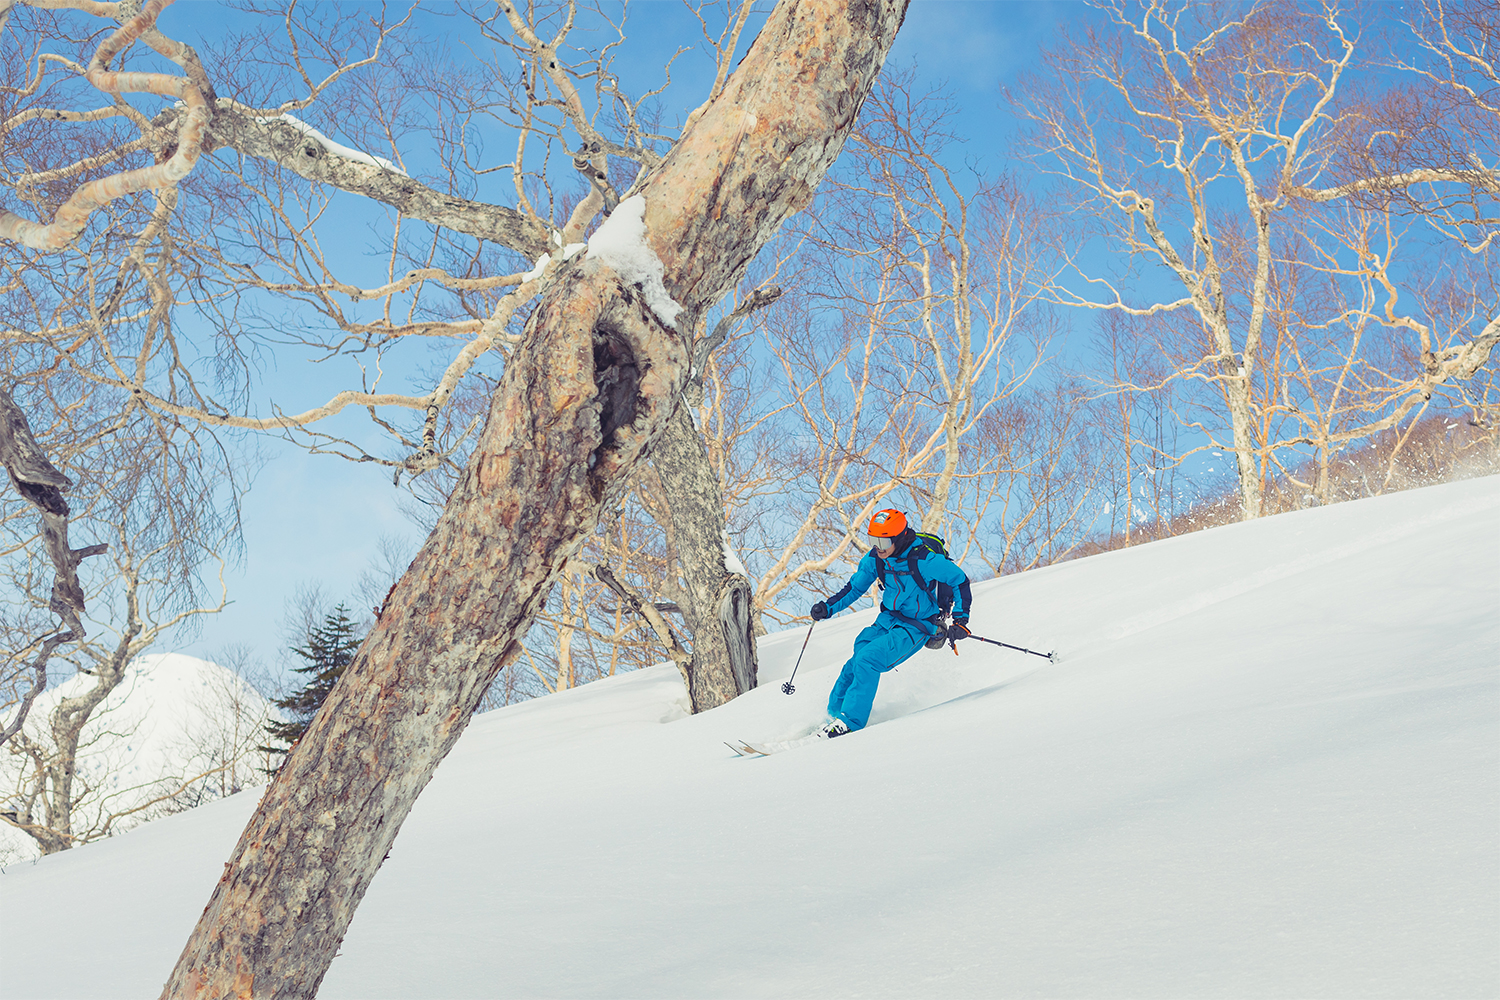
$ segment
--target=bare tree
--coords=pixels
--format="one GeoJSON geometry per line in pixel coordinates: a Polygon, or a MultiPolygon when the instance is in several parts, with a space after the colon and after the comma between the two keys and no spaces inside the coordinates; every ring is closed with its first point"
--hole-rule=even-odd
{"type": "MultiPolygon", "coordinates": [[[[22,4],[31,34],[45,40],[73,39],[71,23],[36,8],[73,7],[124,22],[97,51],[68,60],[38,54],[4,127],[48,159],[17,170],[39,216],[60,212],[82,232],[87,215],[39,195],[91,171],[107,171],[132,158],[176,156],[170,173],[148,168],[105,175],[91,185],[87,205],[120,213],[105,230],[117,240],[90,264],[89,294],[70,287],[58,315],[35,318],[24,335],[70,360],[80,331],[100,358],[79,373],[174,421],[197,421],[209,427],[285,434],[310,450],[388,466],[397,480],[439,472],[444,503],[483,414],[464,384],[496,375],[497,355],[512,350],[547,275],[578,252],[599,215],[615,209],[630,173],[658,165],[677,137],[656,131],[639,98],[627,96],[611,63],[625,39],[624,15],[561,5],[499,6],[474,14],[474,26],[499,55],[478,73],[425,57],[407,30],[416,15],[365,22],[306,7],[255,11],[267,21],[213,53],[216,80],[210,84],[200,54],[170,42],[156,25],[166,1],[139,10],[118,4],[22,4]],[[359,358],[360,387],[339,390],[317,404],[251,412],[253,353],[266,330],[302,346],[316,359],[359,358]],[[318,235],[336,190],[396,209],[382,281],[348,278],[350,260],[318,235]],[[94,124],[106,116],[57,109],[89,98],[91,90],[139,86],[183,99],[150,119],[125,115],[140,135],[128,141],[94,124]],[[219,386],[210,386],[190,364],[172,315],[188,305],[215,327],[219,386]],[[422,391],[389,391],[386,372],[405,347],[452,343],[422,391]],[[185,75],[141,80],[107,73],[111,62],[130,58],[137,37],[183,66],[185,75]],[[389,458],[370,447],[343,416],[362,411],[401,449],[389,458]],[[478,163],[483,141],[499,126],[513,135],[514,160],[499,166],[478,163]],[[412,137],[435,140],[436,170],[423,175],[399,153],[412,137]],[[493,174],[511,181],[515,208],[467,197],[493,174]],[[573,46],[581,16],[616,39],[592,51],[573,46]],[[133,364],[120,364],[121,340],[141,322],[149,327],[133,364]],[[550,164],[559,159],[588,185],[580,198],[570,193],[550,164]],[[91,159],[72,155],[80,139],[109,151],[91,159]],[[290,304],[303,314],[291,328],[279,319],[290,304]],[[130,200],[162,184],[152,207],[130,200]]],[[[691,671],[695,707],[708,708],[755,683],[750,605],[744,583],[709,584],[709,566],[724,566],[724,533],[689,520],[702,500],[719,521],[724,504],[687,487],[695,477],[674,476],[662,481],[683,521],[674,551],[693,570],[678,599],[702,665],[691,671]]],[[[706,102],[688,118],[694,122],[723,89],[754,4],[726,3],[722,30],[711,30],[711,4],[693,8],[717,71],[706,102]]],[[[6,232],[48,249],[67,233],[12,217],[6,232]]],[[[593,578],[580,572],[574,583],[586,592],[593,578]]],[[[702,448],[681,437],[680,455],[702,448]]]]}
{"type": "MultiPolygon", "coordinates": [[[[429,540],[383,604],[369,640],[264,798],[166,992],[304,995],[315,990],[356,905],[411,804],[503,665],[519,656],[521,637],[600,519],[625,493],[680,403],[698,318],[740,281],[750,260],[788,214],[803,206],[839,149],[901,20],[905,4],[781,4],[743,61],[679,139],[651,134],[608,67],[609,45],[571,67],[562,56],[577,7],[523,11],[504,1],[482,30],[522,56],[523,72],[506,80],[511,98],[469,105],[447,119],[446,178],[437,186],[413,178],[398,156],[410,124],[399,108],[408,82],[374,61],[401,23],[315,22],[321,14],[290,6],[275,24],[292,48],[284,67],[219,57],[212,86],[199,54],[173,44],[155,26],[163,1],[132,9],[78,0],[80,9],[126,20],[101,48],[80,40],[91,69],[58,79],[73,98],[140,82],[105,69],[137,38],[182,65],[182,76],[146,81],[184,102],[146,120],[111,102],[105,114],[138,137],[98,136],[107,163],[158,155],[171,169],[78,188],[95,208],[87,217],[68,209],[73,178],[104,166],[56,146],[44,169],[64,171],[36,202],[38,223],[6,223],[33,246],[106,237],[128,250],[115,278],[84,285],[55,278],[71,304],[32,323],[27,335],[60,358],[80,335],[101,360],[78,373],[163,416],[216,427],[301,433],[313,446],[415,473],[455,460],[437,449],[439,425],[457,384],[493,346],[508,350],[490,413],[429,540]],[[171,315],[189,300],[226,333],[272,320],[260,307],[280,296],[321,314],[330,347],[378,351],[413,338],[446,338],[461,344],[429,392],[387,393],[373,380],[308,409],[257,416],[215,399],[184,360],[171,315]],[[334,187],[400,210],[383,285],[344,280],[315,234],[334,187]],[[482,104],[515,116],[517,210],[468,199],[451,185],[475,148],[461,128],[482,104]],[[412,409],[421,417],[413,434],[386,420],[406,454],[387,460],[312,424],[352,407],[412,409]],[[528,166],[531,141],[568,156],[590,186],[579,201],[556,197],[550,175],[528,166]],[[338,83],[368,65],[361,114],[338,113],[338,83]],[[496,273],[486,249],[449,236],[490,241],[538,263],[496,273]],[[584,80],[618,132],[608,138],[579,90],[584,80]],[[131,363],[111,361],[126,329],[139,330],[131,363]],[[296,933],[267,933],[263,920],[297,924],[296,933]],[[612,207],[608,221],[582,246],[590,222],[612,207]],[[333,113],[351,147],[328,138],[333,113]],[[633,179],[613,166],[620,156],[639,165],[633,179]],[[294,898],[318,900],[298,912],[285,904],[294,898]]],[[[17,93],[27,119],[12,126],[53,133],[84,116],[45,117],[44,97],[17,93]]],[[[15,7],[59,38],[71,31],[51,10],[15,7]]],[[[223,359],[245,359],[245,345],[226,335],[223,359]]]]}
{"type": "Polygon", "coordinates": [[[1233,452],[1236,459],[1242,517],[1259,516],[1268,455],[1279,445],[1265,433],[1263,405],[1275,390],[1264,378],[1275,267],[1279,259],[1277,240],[1302,203],[1291,198],[1290,187],[1328,161],[1346,125],[1340,99],[1355,60],[1359,36],[1346,28],[1343,14],[1331,3],[1316,11],[1278,2],[1210,6],[1149,0],[1143,3],[1103,2],[1104,26],[1087,26],[1046,57],[1050,78],[1028,82],[1012,96],[1017,111],[1032,124],[1034,154],[1076,194],[1075,215],[1084,233],[1096,232],[1127,266],[1117,278],[1090,267],[1082,238],[1066,245],[1074,276],[1052,286],[1057,301],[1081,308],[1116,311],[1135,318],[1156,335],[1170,364],[1166,378],[1202,384],[1225,419],[1230,437],[1203,445],[1233,452]]]}
{"type": "Polygon", "coordinates": [[[1352,312],[1358,319],[1411,335],[1417,348],[1385,381],[1392,400],[1389,416],[1367,424],[1371,432],[1394,427],[1410,415],[1413,426],[1437,390],[1452,387],[1482,422],[1489,411],[1483,402],[1494,371],[1473,386],[1466,385],[1486,370],[1500,335],[1500,292],[1493,263],[1500,227],[1500,60],[1500,5],[1493,0],[1422,0],[1394,34],[1389,66],[1406,77],[1350,116],[1337,155],[1326,169],[1288,183],[1288,194],[1311,205],[1351,205],[1350,215],[1365,219],[1373,215],[1391,243],[1401,220],[1417,221],[1432,238],[1424,245],[1413,236],[1406,239],[1426,251],[1461,250],[1448,275],[1426,267],[1427,287],[1397,274],[1395,254],[1366,251],[1359,256],[1373,294],[1352,312]]]}
{"type": "Polygon", "coordinates": [[[212,674],[206,689],[196,701],[195,722],[183,731],[181,756],[190,762],[183,771],[212,771],[199,785],[196,794],[178,799],[193,804],[237,793],[247,786],[261,783],[277,763],[263,748],[266,724],[279,715],[271,701],[279,695],[279,684],[251,646],[237,642],[222,648],[211,657],[211,664],[224,668],[212,674]]]}
{"type": "MultiPolygon", "coordinates": [[[[117,807],[119,791],[107,792],[99,782],[120,778],[91,765],[88,776],[79,771],[80,755],[99,731],[94,714],[118,696],[130,662],[169,629],[224,606],[199,600],[198,569],[218,551],[232,550],[239,483],[225,475],[225,455],[216,440],[140,411],[119,393],[72,378],[71,372],[14,327],[0,341],[0,352],[14,381],[4,401],[20,502],[0,499],[0,589],[5,593],[12,659],[30,658],[32,699],[61,665],[82,674],[42,720],[12,716],[11,761],[20,763],[20,784],[9,788],[8,822],[49,854],[110,833],[123,821],[133,822],[182,790],[153,785],[146,804],[133,791],[128,805],[117,807]],[[37,640],[37,626],[55,613],[68,625],[37,640]],[[95,541],[82,549],[71,548],[69,531],[95,541]],[[21,416],[19,401],[24,400],[30,419],[21,416]],[[39,530],[33,508],[44,511],[39,530]],[[109,554],[83,564],[82,556],[109,554]]],[[[5,302],[14,315],[27,313],[18,303],[30,300],[33,316],[45,303],[46,284],[24,270],[5,302]]]]}
{"type": "Polygon", "coordinates": [[[1111,498],[1107,487],[1117,467],[1110,461],[1109,420],[1103,405],[1086,399],[1075,386],[1060,378],[996,409],[976,429],[973,440],[975,477],[968,491],[974,495],[972,556],[996,575],[1015,573],[1066,560],[1080,553],[1098,527],[1111,498]]]}
{"type": "MultiPolygon", "coordinates": [[[[684,581],[682,606],[694,641],[690,659],[682,663],[694,712],[716,707],[755,687],[757,679],[755,639],[758,619],[749,575],[734,549],[727,528],[725,490],[719,470],[715,469],[692,414],[705,403],[703,381],[709,357],[722,346],[734,322],[780,297],[781,289],[755,290],[717,324],[712,336],[698,340],[682,405],[672,417],[652,459],[665,493],[665,506],[684,581]]],[[[681,657],[663,620],[652,625],[675,660],[681,657]]]]}
{"type": "MultiPolygon", "coordinates": [[[[170,655],[137,657],[116,687],[92,709],[80,733],[65,732],[67,744],[58,746],[54,712],[46,724],[35,718],[0,767],[4,777],[5,825],[27,837],[43,855],[121,833],[143,822],[189,809],[264,781],[263,761],[256,748],[270,706],[244,680],[225,668],[170,655]],[[60,773],[63,758],[71,764],[66,775],[60,773]]],[[[44,697],[57,708],[75,705],[98,689],[93,676],[82,673],[44,697]]]]}
{"type": "Polygon", "coordinates": [[[939,441],[932,473],[907,486],[924,499],[923,527],[942,532],[949,522],[949,500],[958,479],[964,439],[990,410],[1014,396],[1041,364],[1049,334],[1047,309],[1038,302],[1046,277],[1043,232],[1050,222],[1014,176],[985,177],[976,173],[965,185],[944,162],[948,119],[955,109],[942,95],[918,93],[910,72],[880,81],[855,136],[860,159],[841,189],[853,199],[839,199],[835,208],[861,224],[838,227],[856,238],[841,249],[850,256],[878,253],[892,280],[885,293],[897,308],[887,320],[891,334],[880,352],[891,362],[909,366],[918,378],[907,391],[913,400],[929,408],[939,441]]]}
{"type": "Polygon", "coordinates": [[[921,94],[908,73],[882,77],[868,101],[842,163],[811,211],[777,243],[779,260],[764,269],[788,290],[785,298],[756,321],[763,344],[755,357],[737,357],[717,373],[729,387],[700,418],[715,450],[744,560],[753,569],[756,610],[783,619],[801,613],[782,606],[798,589],[821,590],[833,568],[855,560],[869,514],[892,502],[917,511],[924,529],[947,533],[957,558],[965,558],[977,541],[988,478],[1004,463],[972,443],[980,427],[1016,396],[1040,364],[1051,329],[1036,299],[1043,277],[1037,232],[1044,214],[1011,177],[990,178],[952,167],[945,120],[954,110],[943,94],[921,94]]]}
{"type": "MultiPolygon", "coordinates": [[[[137,419],[75,456],[75,464],[63,466],[81,481],[77,492],[91,500],[88,509],[73,511],[73,521],[108,539],[109,558],[91,563],[78,598],[88,597],[95,629],[59,653],[90,681],[59,701],[43,726],[18,731],[11,752],[27,760],[27,783],[16,794],[10,822],[35,839],[45,854],[66,849],[82,841],[108,835],[114,825],[108,813],[84,830],[74,829],[77,806],[98,788],[78,787],[80,745],[95,713],[126,679],[128,665],[167,632],[201,615],[222,609],[225,600],[198,603],[194,575],[204,558],[224,541],[224,524],[216,519],[217,504],[213,496],[222,481],[200,475],[193,449],[180,449],[170,435],[162,438],[152,421],[137,419]]],[[[8,593],[41,609],[55,600],[40,587],[30,547],[22,542],[4,565],[8,593]]],[[[162,792],[150,805],[178,794],[181,788],[162,792]]],[[[127,814],[148,808],[135,802],[127,814]]]]}
{"type": "Polygon", "coordinates": [[[558,575],[631,480],[676,409],[692,355],[682,331],[741,279],[746,265],[788,214],[804,205],[840,146],[901,22],[905,5],[783,4],[779,6],[724,89],[660,163],[647,165],[584,255],[557,269],[513,352],[474,453],[434,532],[383,606],[370,638],[263,799],[166,988],[166,995],[221,995],[240,990],[266,996],[303,996],[315,991],[354,910],[416,795],[458,736],[497,671],[518,654],[518,642],[558,575]]]}

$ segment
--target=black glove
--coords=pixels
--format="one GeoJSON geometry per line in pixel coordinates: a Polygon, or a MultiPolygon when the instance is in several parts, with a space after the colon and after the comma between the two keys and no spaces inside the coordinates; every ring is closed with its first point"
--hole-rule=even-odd
{"type": "Polygon", "coordinates": [[[830,617],[830,613],[826,602],[820,601],[811,606],[811,616],[814,621],[819,621],[824,620],[830,617]]]}
{"type": "Polygon", "coordinates": [[[955,642],[958,640],[966,638],[971,635],[967,619],[955,619],[948,629],[947,634],[948,639],[955,642]]]}

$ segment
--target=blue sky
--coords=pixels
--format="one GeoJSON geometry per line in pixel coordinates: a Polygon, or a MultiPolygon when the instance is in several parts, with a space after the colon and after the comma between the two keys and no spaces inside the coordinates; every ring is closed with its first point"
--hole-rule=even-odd
{"type": "MultiPolygon", "coordinates": [[[[288,599],[301,587],[318,586],[333,600],[352,600],[358,579],[377,558],[381,536],[395,536],[414,546],[425,536],[401,511],[405,491],[393,487],[389,469],[352,463],[330,456],[312,456],[276,438],[264,438],[256,444],[267,459],[244,502],[244,554],[230,563],[226,575],[231,605],[221,614],[204,617],[197,631],[166,638],[166,647],[210,658],[232,644],[252,647],[265,664],[273,667],[285,659],[281,629],[288,599]]],[[[999,85],[1035,59],[1041,40],[1057,24],[1086,9],[1083,5],[1036,0],[917,0],[911,8],[888,64],[914,68],[921,82],[947,85],[960,109],[959,129],[967,137],[962,156],[981,161],[986,171],[1003,169],[1010,154],[1009,117],[999,111],[999,85]]],[[[635,67],[654,86],[664,58],[678,46],[701,40],[676,0],[650,0],[632,7],[629,45],[619,64],[628,73],[635,67]]],[[[266,381],[277,404],[293,411],[320,402],[330,394],[325,374],[295,357],[273,357],[266,381]]],[[[673,70],[673,87],[663,98],[669,114],[695,106],[711,79],[711,64],[695,53],[681,57],[673,70]]],[[[341,424],[380,453],[386,453],[361,418],[341,424]]],[[[186,24],[199,20],[207,3],[181,4],[172,14],[186,24]]]]}
{"type": "MultiPolygon", "coordinates": [[[[265,665],[275,668],[287,661],[282,627],[289,599],[302,588],[317,587],[331,600],[357,604],[356,583],[377,559],[383,535],[415,548],[426,535],[401,510],[412,503],[405,490],[394,488],[389,468],[312,455],[274,437],[262,437],[254,444],[267,460],[243,502],[244,552],[229,564],[226,575],[231,605],[222,613],[201,618],[197,630],[167,637],[166,647],[210,658],[232,645],[251,647],[265,665]]],[[[968,164],[987,174],[1027,168],[1016,156],[1013,116],[1002,105],[1001,89],[1036,64],[1041,48],[1059,27],[1096,14],[1086,4],[1053,0],[915,0],[886,65],[913,71],[918,84],[949,91],[958,110],[953,123],[963,142],[951,148],[951,162],[968,164]]],[[[628,83],[642,90],[660,85],[662,64],[679,45],[702,45],[698,26],[677,0],[648,0],[632,5],[627,45],[614,64],[628,83]]],[[[293,413],[321,403],[339,389],[358,385],[358,371],[347,367],[336,385],[327,369],[288,352],[267,354],[264,398],[293,413]]],[[[681,55],[673,66],[671,88],[661,97],[668,122],[697,106],[712,79],[713,65],[698,51],[681,55]]],[[[382,211],[367,204],[344,204],[351,244],[375,247],[367,261],[373,275],[385,271],[384,250],[362,221],[379,219],[382,211]]],[[[391,455],[391,445],[360,412],[346,413],[320,429],[352,437],[375,454],[391,455]]],[[[383,387],[392,391],[427,392],[430,365],[390,371],[383,387]]],[[[511,189],[492,175],[477,196],[506,199],[511,189]]],[[[181,4],[175,13],[196,24],[207,3],[181,4]]],[[[1074,314],[1064,318],[1080,330],[1093,319],[1074,314]]],[[[429,24],[449,31],[458,19],[434,19],[429,24]]],[[[460,45],[485,45],[471,37],[457,37],[460,45]]],[[[753,38],[754,23],[742,39],[742,50],[753,38]]],[[[1192,471],[1204,472],[1206,457],[1192,471]]],[[[370,5],[345,3],[351,10],[370,5]]],[[[408,158],[422,151],[401,150],[408,158]]],[[[353,258],[351,272],[363,266],[353,258]]]]}
{"type": "MultiPolygon", "coordinates": [[[[196,635],[182,633],[167,640],[168,647],[209,657],[231,644],[253,647],[269,666],[285,659],[281,629],[288,598],[302,588],[316,585],[331,599],[356,603],[356,582],[376,559],[383,535],[394,537],[414,548],[424,535],[401,510],[409,495],[393,486],[389,468],[355,464],[330,456],[312,456],[275,438],[261,438],[257,446],[268,459],[244,501],[244,554],[232,563],[226,576],[232,605],[221,614],[203,619],[196,635]]],[[[887,66],[912,72],[919,87],[947,90],[958,110],[951,123],[963,142],[949,149],[949,161],[992,175],[1012,170],[1025,175],[1030,166],[1018,157],[1014,120],[1000,92],[1037,63],[1060,26],[1072,27],[1099,16],[1088,4],[1052,0],[914,0],[887,66]]],[[[698,46],[673,63],[672,85],[660,98],[668,129],[701,101],[712,78],[713,64],[704,54],[698,24],[676,0],[647,0],[631,6],[627,43],[614,62],[628,89],[638,93],[661,85],[663,63],[679,46],[698,46]]],[[[287,350],[268,352],[259,412],[266,413],[268,401],[293,413],[321,403],[338,390],[359,385],[359,370],[349,366],[336,374],[287,350]]],[[[334,197],[351,253],[348,277],[384,274],[383,211],[350,195],[334,197]],[[361,260],[358,247],[372,250],[361,260]]],[[[375,454],[391,455],[391,444],[358,412],[339,417],[328,430],[354,438],[375,454]]],[[[451,50],[482,50],[490,44],[463,30],[464,20],[420,15],[423,30],[442,31],[451,50]]],[[[214,7],[204,0],[169,7],[174,24],[164,28],[191,42],[196,30],[215,24],[203,16],[214,7]]],[[[390,369],[383,389],[421,393],[429,389],[433,354],[425,363],[390,369]]],[[[1063,317],[1075,330],[1068,351],[1083,352],[1095,317],[1075,312],[1063,317]]],[[[502,173],[482,179],[478,198],[507,200],[512,194],[502,173]]],[[[1203,454],[1183,471],[1199,477],[1228,468],[1228,459],[1203,454]]],[[[503,159],[513,147],[493,141],[488,154],[503,159]]],[[[372,13],[370,3],[344,3],[352,15],[372,13]]],[[[416,148],[400,150],[413,163],[430,154],[416,148]]],[[[1381,19],[1399,7],[1359,13],[1381,19]]],[[[752,23],[741,44],[748,47],[758,26],[752,23]]],[[[1099,267],[1131,267],[1129,262],[1113,261],[1099,267]]],[[[1151,281],[1148,270],[1129,280],[1151,281]]],[[[278,322],[295,323],[298,317],[286,314],[278,322]]]]}

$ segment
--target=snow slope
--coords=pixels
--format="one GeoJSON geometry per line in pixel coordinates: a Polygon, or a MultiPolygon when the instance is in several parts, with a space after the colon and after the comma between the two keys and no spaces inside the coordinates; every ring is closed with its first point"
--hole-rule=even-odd
{"type": "MultiPolygon", "coordinates": [[[[817,626],[792,697],[779,693],[805,632],[772,635],[763,642],[761,688],[714,712],[684,718],[681,687],[670,667],[656,667],[477,718],[422,797],[363,903],[321,997],[935,996],[1160,997],[1491,997],[1500,995],[1500,476],[1208,531],[976,586],[976,630],[1011,643],[1059,650],[1060,664],[976,644],[921,655],[885,679],[869,730],[765,759],[736,759],[721,740],[791,735],[815,724],[837,667],[867,612],[817,626]]],[[[5,997],[143,997],[159,991],[249,813],[255,796],[244,794],[0,876],[5,923],[0,988],[5,997]],[[89,927],[86,948],[69,928],[89,927]]]]}
{"type": "MultiPolygon", "coordinates": [[[[128,811],[181,787],[188,778],[210,771],[219,771],[194,785],[195,797],[212,798],[232,787],[263,783],[264,755],[246,752],[265,740],[264,723],[280,714],[241,677],[222,666],[189,656],[174,653],[141,655],[127,665],[123,681],[93,713],[83,731],[77,761],[75,795],[80,796],[73,827],[75,834],[99,826],[112,813],[124,814],[111,825],[115,831],[124,831],[184,805],[161,804],[133,814],[128,811]]],[[[84,693],[95,684],[93,677],[79,674],[41,693],[28,716],[25,731],[42,745],[50,746],[48,720],[60,700],[84,693]]],[[[20,757],[0,752],[0,801],[16,801],[30,776],[20,757]]],[[[32,838],[0,822],[0,863],[28,860],[40,854],[32,838]]]]}

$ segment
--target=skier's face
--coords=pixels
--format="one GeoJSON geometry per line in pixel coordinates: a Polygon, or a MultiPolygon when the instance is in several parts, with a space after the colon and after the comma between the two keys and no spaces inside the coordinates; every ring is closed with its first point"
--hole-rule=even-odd
{"type": "Polygon", "coordinates": [[[868,536],[877,557],[882,558],[886,558],[892,553],[894,546],[894,539],[888,537],[868,536]]]}

